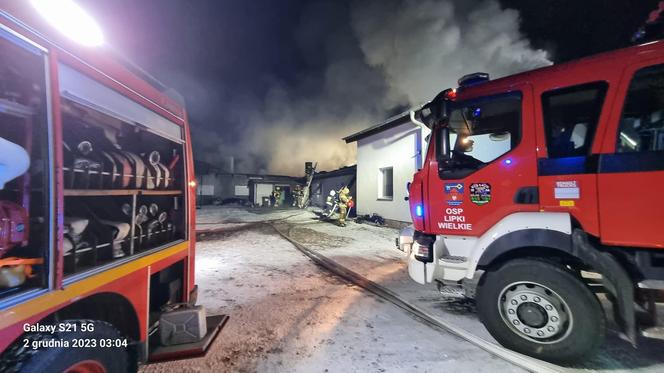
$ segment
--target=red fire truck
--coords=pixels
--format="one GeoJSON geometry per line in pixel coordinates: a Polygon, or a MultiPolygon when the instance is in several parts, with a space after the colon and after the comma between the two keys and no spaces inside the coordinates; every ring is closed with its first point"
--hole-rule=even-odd
{"type": "Polygon", "coordinates": [[[220,317],[201,318],[200,306],[195,306],[197,290],[194,279],[194,256],[195,182],[187,116],[182,103],[161,84],[99,41],[99,29],[82,30],[82,47],[53,26],[58,24],[66,30],[91,23],[89,18],[71,19],[83,12],[72,0],[4,2],[0,17],[0,371],[57,372],[110,372],[135,370],[136,363],[204,353],[226,318],[220,317]],[[178,325],[177,313],[191,310],[199,319],[178,325]],[[178,333],[193,325],[199,335],[188,343],[178,333]],[[171,326],[171,334],[163,332],[171,326]]]}
{"type": "Polygon", "coordinates": [[[458,88],[446,90],[410,116],[431,129],[431,137],[422,170],[418,171],[409,187],[409,200],[414,229],[405,229],[398,240],[401,248],[409,254],[408,274],[420,284],[437,283],[442,293],[475,297],[480,320],[500,344],[519,352],[549,361],[566,363],[581,360],[601,345],[608,322],[600,298],[611,304],[612,317],[624,337],[636,345],[638,335],[664,339],[664,329],[657,321],[657,309],[664,287],[664,202],[657,195],[664,182],[664,41],[656,41],[490,81],[486,73],[471,74],[460,79],[458,88]]]}

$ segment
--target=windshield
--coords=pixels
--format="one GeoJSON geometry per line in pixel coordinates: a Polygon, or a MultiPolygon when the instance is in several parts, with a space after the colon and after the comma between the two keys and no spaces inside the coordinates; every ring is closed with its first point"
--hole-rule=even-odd
{"type": "Polygon", "coordinates": [[[441,131],[439,138],[442,142],[446,132],[449,140],[449,154],[443,154],[443,146],[438,146],[439,156],[451,160],[452,167],[465,168],[479,168],[508,152],[517,145],[519,140],[521,99],[520,95],[511,94],[507,96],[500,96],[451,104],[448,120],[448,131],[441,131]]]}

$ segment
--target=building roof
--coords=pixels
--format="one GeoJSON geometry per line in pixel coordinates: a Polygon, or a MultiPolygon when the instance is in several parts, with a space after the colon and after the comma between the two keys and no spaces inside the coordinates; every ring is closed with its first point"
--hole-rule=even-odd
{"type": "Polygon", "coordinates": [[[410,123],[410,110],[394,116],[388,119],[384,122],[373,126],[348,136],[342,139],[347,143],[351,143],[378,133],[385,131],[389,129],[394,128],[406,123],[410,123]]]}
{"type": "Polygon", "coordinates": [[[316,172],[313,177],[314,180],[319,179],[330,178],[339,176],[354,175],[356,174],[356,170],[357,166],[353,164],[352,166],[348,166],[332,171],[328,171],[316,172]]]}
{"type": "Polygon", "coordinates": [[[288,184],[292,183],[303,184],[305,179],[302,177],[297,177],[278,175],[264,175],[250,174],[246,174],[248,178],[248,183],[264,183],[268,184],[283,183],[288,184]]]}
{"type": "Polygon", "coordinates": [[[243,176],[253,180],[263,181],[264,180],[291,180],[300,181],[305,178],[302,176],[279,175],[269,174],[248,173],[240,172],[229,172],[208,162],[199,160],[194,160],[194,167],[196,175],[208,174],[225,175],[243,176]]]}

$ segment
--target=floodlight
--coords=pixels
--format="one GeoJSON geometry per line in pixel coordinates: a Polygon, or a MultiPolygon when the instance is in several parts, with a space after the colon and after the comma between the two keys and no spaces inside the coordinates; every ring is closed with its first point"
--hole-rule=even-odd
{"type": "Polygon", "coordinates": [[[59,31],[71,39],[83,45],[91,47],[103,45],[104,41],[102,30],[95,20],[82,8],[72,0],[31,0],[32,5],[48,22],[59,31]]]}

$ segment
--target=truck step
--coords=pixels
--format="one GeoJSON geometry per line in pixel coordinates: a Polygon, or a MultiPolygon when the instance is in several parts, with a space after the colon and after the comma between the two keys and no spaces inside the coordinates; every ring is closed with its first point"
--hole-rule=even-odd
{"type": "Polygon", "coordinates": [[[465,290],[459,285],[445,285],[439,281],[437,284],[438,291],[445,297],[448,298],[466,298],[465,290]]]}
{"type": "Polygon", "coordinates": [[[452,263],[463,263],[467,262],[467,257],[459,256],[443,256],[439,259],[441,259],[441,261],[452,263]]]}
{"type": "Polygon", "coordinates": [[[664,281],[662,280],[645,280],[638,283],[638,287],[642,289],[663,290],[664,290],[664,281]]]}
{"type": "Polygon", "coordinates": [[[664,340],[664,326],[656,326],[654,327],[646,328],[641,331],[642,336],[655,339],[664,340]]]}
{"type": "Polygon", "coordinates": [[[227,315],[214,315],[206,317],[207,332],[203,339],[197,342],[168,346],[162,346],[155,344],[150,346],[148,361],[150,363],[165,361],[176,360],[187,358],[204,356],[207,352],[209,348],[225,325],[229,318],[227,315]]]}

